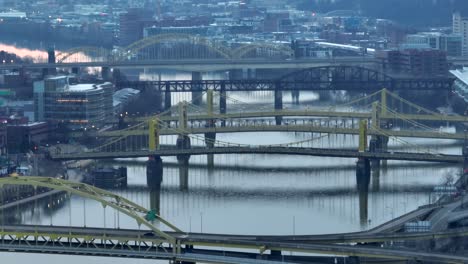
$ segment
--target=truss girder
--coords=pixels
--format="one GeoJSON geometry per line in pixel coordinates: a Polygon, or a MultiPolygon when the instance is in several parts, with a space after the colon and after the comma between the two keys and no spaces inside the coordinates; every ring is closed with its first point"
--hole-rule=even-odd
{"type": "MultiPolygon", "coordinates": [[[[170,242],[175,243],[175,238],[158,229],[151,223],[145,219],[143,215],[149,212],[147,209],[125,198],[104,190],[82,183],[73,182],[57,178],[41,177],[13,176],[15,177],[10,177],[0,178],[0,188],[6,185],[20,185],[31,186],[35,188],[39,187],[43,187],[66,192],[70,194],[74,194],[82,197],[91,199],[101,203],[104,208],[108,206],[136,220],[138,225],[144,225],[156,234],[170,242]]],[[[158,220],[175,231],[181,231],[176,227],[160,216],[157,216],[158,220]]]]}

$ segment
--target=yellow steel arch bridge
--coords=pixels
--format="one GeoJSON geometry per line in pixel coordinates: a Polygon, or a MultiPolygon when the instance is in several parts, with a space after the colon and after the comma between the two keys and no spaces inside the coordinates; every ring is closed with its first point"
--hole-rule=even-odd
{"type": "MultiPolygon", "coordinates": [[[[280,255],[282,251],[290,251],[298,253],[321,253],[339,256],[371,257],[380,259],[434,261],[441,263],[467,263],[468,257],[453,254],[420,252],[405,248],[367,247],[351,244],[356,243],[416,240],[431,240],[467,236],[468,230],[464,228],[438,232],[416,233],[392,233],[402,227],[406,222],[415,221],[428,214],[444,208],[444,205],[432,205],[423,207],[367,231],[341,234],[267,236],[223,234],[184,233],[157,215],[158,220],[171,227],[172,231],[162,232],[143,217],[149,211],[137,204],[115,194],[85,184],[50,178],[36,177],[8,177],[0,179],[0,187],[7,185],[22,185],[51,188],[97,201],[131,217],[154,233],[151,237],[145,235],[146,230],[70,226],[8,225],[2,222],[0,229],[0,251],[35,253],[44,254],[61,254],[172,260],[176,262],[237,263],[256,263],[271,264],[286,260],[280,255]],[[197,252],[195,246],[206,248],[197,252]],[[220,254],[220,247],[225,251],[220,254]]],[[[296,259],[292,257],[287,260],[291,263],[303,263],[305,256],[296,259]]],[[[461,201],[453,201],[455,205],[461,201]]]]}
{"type": "Polygon", "coordinates": [[[216,59],[214,58],[229,59],[256,58],[262,57],[271,58],[279,57],[290,58],[293,56],[293,51],[289,46],[284,44],[264,43],[253,43],[243,44],[234,49],[224,43],[200,36],[185,34],[172,33],[174,34],[161,34],[144,38],[125,47],[121,47],[112,51],[103,48],[95,47],[77,47],[58,53],[56,56],[58,63],[73,62],[96,62],[107,61],[112,62],[134,60],[178,59],[216,59]]]}
{"type": "MultiPolygon", "coordinates": [[[[449,133],[422,123],[426,121],[435,122],[466,122],[466,116],[448,116],[433,112],[406,100],[384,89],[380,91],[347,103],[348,107],[360,104],[373,109],[370,113],[348,111],[336,113],[334,108],[327,111],[278,111],[266,112],[257,108],[258,112],[236,113],[215,115],[213,111],[213,91],[208,91],[207,108],[183,102],[164,113],[149,118],[136,125],[124,129],[93,134],[92,137],[110,138],[105,144],[81,153],[63,153],[59,150],[50,152],[52,158],[60,160],[72,159],[159,156],[221,154],[250,153],[304,155],[350,158],[365,158],[444,162],[461,162],[464,158],[459,155],[448,155],[410,143],[403,138],[463,139],[465,135],[461,133],[449,133]],[[305,141],[277,145],[248,145],[216,140],[210,136],[217,133],[260,132],[307,132],[317,134],[343,134],[360,135],[359,151],[351,151],[347,149],[331,149],[320,147],[316,144],[322,137],[315,137],[305,141]],[[159,145],[159,136],[176,135],[182,138],[205,144],[182,149],[175,146],[173,142],[166,146],[159,145]],[[415,153],[388,152],[386,147],[390,137],[407,147],[415,153]],[[371,147],[367,146],[368,136],[386,143],[378,147],[378,151],[370,151],[371,147]],[[279,117],[300,115],[306,113],[302,119],[294,119],[294,123],[272,120],[279,117]],[[408,111],[402,113],[396,111],[394,107],[402,106],[408,111]],[[392,126],[403,126],[411,129],[392,129],[392,126]],[[259,120],[258,117],[269,117],[269,120],[259,120]]],[[[346,109],[345,106],[337,106],[338,109],[346,109]]]]}

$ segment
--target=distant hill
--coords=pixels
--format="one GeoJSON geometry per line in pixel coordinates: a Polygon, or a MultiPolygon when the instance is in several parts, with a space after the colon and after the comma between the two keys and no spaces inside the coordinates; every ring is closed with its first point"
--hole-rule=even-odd
{"type": "Polygon", "coordinates": [[[458,10],[468,17],[468,0],[315,0],[290,0],[296,2],[299,8],[305,10],[311,10],[319,12],[327,12],[342,9],[356,9],[359,5],[359,1],[363,15],[378,18],[384,18],[393,20],[405,24],[417,26],[447,26],[451,25],[452,13],[458,10]]]}

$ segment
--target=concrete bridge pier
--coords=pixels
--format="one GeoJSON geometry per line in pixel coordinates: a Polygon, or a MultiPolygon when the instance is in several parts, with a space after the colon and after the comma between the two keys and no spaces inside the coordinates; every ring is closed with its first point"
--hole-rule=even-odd
{"type": "Polygon", "coordinates": [[[241,69],[231,69],[231,71],[230,69],[228,73],[229,77],[229,80],[237,80],[242,79],[243,75],[243,70],[241,69]]]}
{"type": "Polygon", "coordinates": [[[156,189],[160,188],[161,184],[163,180],[163,164],[162,160],[160,156],[150,156],[146,164],[147,168],[147,185],[150,189],[154,188],[156,189]]]}
{"type": "Polygon", "coordinates": [[[165,85],[164,98],[164,110],[167,110],[171,108],[172,106],[171,94],[170,83],[168,82],[167,81],[165,85]]]}
{"type": "MultiPolygon", "coordinates": [[[[186,135],[179,135],[177,139],[176,144],[177,149],[190,149],[191,147],[191,142],[190,137],[189,137],[186,135]]],[[[190,155],[184,154],[182,155],[177,155],[177,161],[186,160],[188,161],[190,159],[190,155]]]]}
{"type": "Polygon", "coordinates": [[[373,191],[380,191],[380,165],[377,167],[372,167],[372,163],[371,165],[371,169],[372,187],[373,191]]]}
{"type": "MultiPolygon", "coordinates": [[[[279,83],[276,83],[275,85],[274,98],[274,105],[275,111],[281,111],[283,108],[283,94],[279,83]]],[[[276,123],[276,125],[281,125],[282,123],[282,116],[277,116],[275,117],[276,123]]]]}
{"type": "Polygon", "coordinates": [[[71,69],[71,73],[78,76],[80,72],[80,68],[76,67],[74,67],[71,69]]]}
{"type": "Polygon", "coordinates": [[[189,158],[187,157],[188,158],[178,159],[179,169],[179,187],[181,191],[188,191],[189,185],[189,158]]]}
{"type": "MultiPolygon", "coordinates": [[[[388,136],[381,135],[377,137],[379,138],[378,139],[379,145],[378,143],[379,151],[383,152],[387,152],[388,150],[389,137],[388,136]]],[[[381,162],[381,166],[386,169],[387,167],[387,160],[382,160],[381,162]]]]}
{"type": "MultiPolygon", "coordinates": [[[[214,148],[215,144],[216,137],[216,133],[214,132],[208,132],[210,133],[205,133],[205,143],[207,148],[214,148]]],[[[213,168],[214,166],[214,155],[212,154],[208,154],[207,157],[207,164],[208,168],[213,168]]]]}
{"type": "Polygon", "coordinates": [[[370,164],[370,160],[365,158],[359,158],[356,164],[356,178],[357,188],[359,195],[359,211],[361,226],[363,227],[367,227],[368,221],[368,196],[370,179],[371,173],[370,164]]]}
{"type": "Polygon", "coordinates": [[[101,76],[104,81],[112,81],[112,73],[110,68],[108,67],[101,67],[101,76]]]}
{"type": "MultiPolygon", "coordinates": [[[[47,52],[48,54],[48,63],[51,64],[55,64],[56,62],[55,49],[53,48],[49,48],[47,52]]],[[[48,68],[43,70],[43,74],[46,75],[54,75],[57,73],[57,69],[55,67],[53,68],[48,68]]]]}
{"type": "MultiPolygon", "coordinates": [[[[220,99],[219,105],[220,109],[219,110],[220,114],[226,114],[227,112],[227,100],[226,85],[223,81],[221,84],[220,91],[220,99]]],[[[226,121],[224,120],[222,120],[221,125],[223,127],[227,126],[226,125],[226,121]]]]}
{"type": "Polygon", "coordinates": [[[252,69],[248,68],[247,71],[247,77],[248,79],[252,79],[256,78],[256,69],[252,69]]]}
{"type": "MultiPolygon", "coordinates": [[[[201,84],[196,84],[192,87],[194,88],[192,91],[192,101],[194,105],[201,106],[203,100],[202,95],[203,95],[202,88],[201,84]]],[[[201,72],[192,72],[192,81],[201,81],[203,80],[201,72]]]]}
{"type": "Polygon", "coordinates": [[[158,185],[150,187],[150,209],[155,211],[158,214],[160,214],[161,210],[161,184],[158,185]]]}
{"type": "Polygon", "coordinates": [[[298,90],[294,90],[292,91],[291,92],[291,96],[293,105],[294,104],[299,105],[300,91],[298,90]]]}
{"type": "MultiPolygon", "coordinates": [[[[370,141],[369,144],[369,152],[376,152],[380,151],[380,140],[378,137],[374,136],[372,136],[370,141]]],[[[380,169],[380,160],[378,159],[372,159],[370,163],[372,169],[380,169]]]]}

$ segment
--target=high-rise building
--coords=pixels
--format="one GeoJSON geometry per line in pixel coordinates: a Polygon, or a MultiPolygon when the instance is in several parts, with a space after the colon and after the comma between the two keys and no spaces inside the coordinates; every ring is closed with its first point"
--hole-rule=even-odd
{"type": "Polygon", "coordinates": [[[378,52],[375,56],[383,61],[384,67],[388,68],[392,72],[402,74],[406,74],[410,76],[445,76],[448,71],[448,65],[446,52],[432,49],[409,49],[405,50],[390,50],[378,52]]]}
{"type": "Polygon", "coordinates": [[[405,43],[401,44],[400,47],[402,49],[434,49],[443,51],[447,52],[447,56],[462,56],[462,39],[461,35],[457,34],[445,34],[437,32],[424,32],[422,33],[407,35],[405,43]]]}
{"type": "Polygon", "coordinates": [[[113,113],[113,86],[111,83],[97,84],[69,84],[69,78],[66,76],[55,76],[34,83],[34,99],[35,121],[47,121],[56,124],[63,123],[72,128],[84,128],[102,125],[113,113]]]}
{"type": "Polygon", "coordinates": [[[130,8],[127,12],[120,15],[119,41],[119,45],[125,46],[130,44],[143,38],[143,29],[145,26],[145,22],[153,20],[152,17],[152,13],[148,10],[141,8],[130,8]]]}
{"type": "Polygon", "coordinates": [[[453,14],[453,33],[456,34],[460,35],[462,38],[462,56],[468,56],[468,17],[462,17],[462,15],[458,12],[457,12],[453,14]]]}

